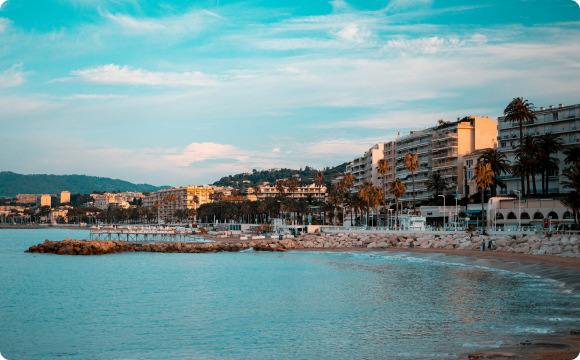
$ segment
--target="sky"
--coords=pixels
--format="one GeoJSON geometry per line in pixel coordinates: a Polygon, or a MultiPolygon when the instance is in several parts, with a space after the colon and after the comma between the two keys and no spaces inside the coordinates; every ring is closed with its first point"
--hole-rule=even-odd
{"type": "Polygon", "coordinates": [[[303,0],[234,1],[226,0],[188,1],[165,0],[0,0],[0,170],[28,174],[83,174],[116,178],[138,183],[175,186],[212,183],[223,176],[260,169],[334,166],[360,156],[374,144],[436,123],[438,119],[451,120],[470,115],[498,117],[512,98],[522,96],[538,106],[580,103],[580,6],[572,0],[411,0],[325,1],[303,0]]]}

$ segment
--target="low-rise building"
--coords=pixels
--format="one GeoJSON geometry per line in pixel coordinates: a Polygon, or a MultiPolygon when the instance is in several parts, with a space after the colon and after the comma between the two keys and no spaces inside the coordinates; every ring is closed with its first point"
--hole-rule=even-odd
{"type": "Polygon", "coordinates": [[[16,203],[19,204],[36,204],[37,199],[39,195],[37,194],[18,194],[16,197],[16,203]]]}
{"type": "MultiPolygon", "coordinates": [[[[310,196],[312,199],[319,200],[317,199],[324,200],[326,197],[326,190],[327,190],[325,186],[317,187],[314,183],[306,186],[299,186],[294,192],[290,193],[288,188],[285,186],[285,196],[296,199],[306,199],[310,196]]],[[[257,199],[262,200],[270,197],[274,197],[279,195],[279,191],[275,185],[267,184],[259,185],[260,193],[256,196],[252,187],[247,189],[248,194],[248,198],[253,201],[257,199]]]]}
{"type": "Polygon", "coordinates": [[[65,221],[63,222],[68,222],[67,213],[68,215],[68,210],[64,209],[53,209],[50,213],[49,217],[51,223],[57,223],[60,217],[61,218],[65,221]]]}
{"type": "Polygon", "coordinates": [[[550,227],[554,228],[560,225],[570,225],[574,223],[574,217],[572,212],[557,199],[506,198],[494,197],[489,200],[487,212],[487,225],[502,230],[514,229],[519,226],[530,227],[538,229],[548,228],[550,227]]]}

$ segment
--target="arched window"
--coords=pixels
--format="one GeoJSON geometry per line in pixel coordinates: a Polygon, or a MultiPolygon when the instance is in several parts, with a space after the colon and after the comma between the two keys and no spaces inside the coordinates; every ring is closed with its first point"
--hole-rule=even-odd
{"type": "Polygon", "coordinates": [[[522,212],[524,213],[521,213],[521,219],[530,219],[530,215],[526,212],[522,212]]]}
{"type": "Polygon", "coordinates": [[[503,220],[504,218],[503,214],[499,212],[496,214],[496,219],[499,220],[503,220]]]}
{"type": "Polygon", "coordinates": [[[538,219],[542,220],[544,217],[542,213],[538,211],[538,213],[537,211],[534,215],[534,219],[538,219]]]}
{"type": "Polygon", "coordinates": [[[507,219],[517,219],[516,214],[515,216],[514,212],[510,212],[507,217],[507,219]]]}
{"type": "Polygon", "coordinates": [[[552,220],[554,220],[559,219],[558,215],[556,214],[558,213],[556,213],[552,211],[552,213],[551,211],[548,215],[549,218],[550,216],[552,220]]]}
{"type": "Polygon", "coordinates": [[[563,219],[573,219],[573,216],[571,212],[567,211],[563,214],[563,219]]]}

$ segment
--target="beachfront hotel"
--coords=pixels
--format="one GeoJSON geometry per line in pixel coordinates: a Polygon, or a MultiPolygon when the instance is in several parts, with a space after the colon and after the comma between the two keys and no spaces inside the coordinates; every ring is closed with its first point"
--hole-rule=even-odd
{"type": "MultiPolygon", "coordinates": [[[[289,192],[289,188],[285,187],[285,192],[286,196],[291,198],[298,199],[307,199],[309,196],[313,199],[320,200],[324,200],[326,197],[326,190],[327,190],[325,186],[317,187],[314,183],[306,186],[298,186],[294,192],[289,192]]],[[[247,188],[247,197],[249,201],[263,200],[270,197],[274,197],[280,194],[275,184],[270,184],[266,182],[266,183],[259,185],[260,193],[256,196],[253,188],[247,188]]]]}
{"type": "MultiPolygon", "coordinates": [[[[553,105],[546,107],[541,107],[536,112],[537,120],[532,123],[528,122],[523,123],[523,136],[529,135],[535,137],[547,133],[557,134],[562,142],[564,149],[580,145],[580,104],[566,106],[560,103],[557,107],[553,105]]],[[[516,150],[519,148],[519,123],[506,123],[504,117],[498,117],[498,140],[499,146],[498,150],[504,153],[512,165],[515,161],[516,150]]],[[[567,167],[564,161],[565,157],[562,150],[553,156],[559,159],[558,170],[549,174],[549,184],[548,193],[555,193],[570,192],[571,189],[563,186],[564,179],[564,169],[567,167]]],[[[501,195],[511,194],[514,190],[522,191],[520,177],[502,173],[501,178],[506,184],[506,188],[498,190],[501,195]]],[[[536,188],[541,190],[541,176],[536,176],[536,188]]],[[[530,188],[534,187],[531,183],[530,188]]]]}
{"type": "Polygon", "coordinates": [[[144,197],[143,206],[152,207],[157,207],[157,217],[158,221],[165,221],[170,219],[174,219],[176,210],[197,209],[200,205],[212,202],[210,195],[214,193],[214,187],[206,185],[191,185],[187,186],[176,187],[159,190],[144,197]]]}
{"type": "Polygon", "coordinates": [[[433,195],[427,190],[426,181],[431,173],[437,172],[447,179],[450,186],[448,192],[453,194],[458,193],[461,198],[469,193],[469,187],[465,185],[465,179],[464,157],[469,155],[480,149],[497,148],[497,123],[490,117],[469,116],[454,122],[442,122],[438,125],[411,132],[403,136],[399,135],[395,140],[374,145],[364,155],[353,160],[346,168],[346,172],[352,174],[355,180],[354,193],[363,181],[367,180],[379,187],[383,187],[383,178],[378,172],[378,160],[385,159],[390,163],[390,170],[385,176],[387,185],[398,178],[406,185],[407,192],[400,200],[410,202],[413,198],[413,176],[406,168],[404,162],[405,155],[409,153],[417,154],[420,166],[415,172],[415,197],[417,201],[427,200],[433,195]]]}

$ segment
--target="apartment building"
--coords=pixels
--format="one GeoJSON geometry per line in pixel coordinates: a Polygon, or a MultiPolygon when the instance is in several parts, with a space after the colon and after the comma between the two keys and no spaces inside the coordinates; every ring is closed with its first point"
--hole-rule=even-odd
{"type": "Polygon", "coordinates": [[[346,168],[346,173],[349,173],[353,175],[354,183],[354,192],[356,192],[362,183],[367,180],[374,184],[376,186],[382,186],[380,174],[378,172],[378,161],[384,158],[385,143],[378,143],[372,147],[361,157],[355,158],[346,168]]]}
{"type": "Polygon", "coordinates": [[[105,210],[111,208],[127,208],[130,206],[126,198],[120,194],[104,193],[106,194],[92,196],[94,200],[93,202],[95,207],[100,208],[98,209],[105,210]]]}
{"type": "Polygon", "coordinates": [[[480,150],[497,147],[497,124],[492,118],[484,117],[470,116],[449,124],[443,124],[436,127],[433,135],[432,162],[433,160],[432,172],[437,172],[447,179],[452,193],[458,193],[460,197],[464,197],[467,190],[464,185],[465,170],[464,167],[464,157],[480,150]]]}
{"type": "Polygon", "coordinates": [[[36,207],[49,206],[50,208],[51,204],[51,195],[45,194],[41,195],[37,195],[36,203],[36,207]]]}
{"type": "Polygon", "coordinates": [[[57,193],[57,197],[56,195],[57,200],[56,204],[66,203],[70,203],[70,192],[68,191],[64,191],[57,193]]]}
{"type": "Polygon", "coordinates": [[[206,185],[191,185],[164,189],[154,192],[149,195],[144,197],[143,206],[153,207],[157,205],[158,213],[158,221],[166,221],[174,219],[175,210],[196,209],[201,205],[211,202],[210,195],[214,193],[214,187],[206,185]]]}
{"type": "Polygon", "coordinates": [[[37,194],[18,194],[16,197],[16,203],[19,204],[35,204],[39,195],[37,194]]]}
{"type": "MultiPolygon", "coordinates": [[[[395,156],[396,152],[395,146],[396,140],[388,142],[384,142],[383,155],[383,159],[387,160],[390,166],[389,172],[385,176],[384,182],[387,184],[387,190],[389,184],[395,180],[396,176],[395,156]]],[[[378,186],[383,186],[383,176],[379,173],[379,182],[378,186]]],[[[397,135],[397,140],[399,137],[397,135]]]]}
{"type": "MultiPolygon", "coordinates": [[[[547,133],[557,134],[563,142],[564,149],[580,145],[580,104],[566,106],[562,103],[557,106],[541,107],[536,112],[537,120],[532,123],[528,122],[523,124],[523,131],[524,135],[538,136],[547,133]]],[[[519,123],[506,123],[504,117],[498,117],[498,136],[499,150],[503,152],[512,165],[515,161],[516,150],[519,145],[519,123]]],[[[564,161],[565,157],[562,151],[552,156],[559,158],[559,168],[557,172],[553,172],[549,177],[549,192],[554,193],[568,192],[572,190],[561,185],[565,179],[563,173],[566,166],[564,161]]],[[[521,183],[519,178],[508,174],[504,174],[500,177],[506,182],[506,189],[501,189],[500,194],[508,194],[515,190],[521,191],[521,183]]],[[[541,176],[536,177],[536,188],[541,190],[541,176]]]]}
{"type": "MultiPolygon", "coordinates": [[[[326,192],[327,190],[325,186],[317,187],[314,183],[306,186],[299,186],[294,192],[290,193],[288,188],[285,188],[285,195],[290,198],[301,199],[307,199],[310,195],[312,199],[319,200],[317,199],[324,200],[326,197],[326,192]]],[[[261,192],[256,196],[254,193],[254,188],[247,188],[248,195],[248,199],[252,201],[259,200],[263,200],[269,197],[274,197],[280,194],[274,184],[265,183],[259,186],[261,192]]]]}
{"type": "Polygon", "coordinates": [[[405,201],[409,201],[413,199],[413,193],[412,174],[406,168],[404,164],[404,158],[407,153],[417,154],[420,165],[415,174],[415,195],[417,201],[427,200],[431,194],[427,191],[425,183],[432,168],[432,144],[435,127],[427,128],[417,131],[412,131],[407,135],[399,137],[395,142],[395,158],[394,165],[396,178],[398,178],[405,184],[407,191],[405,195],[400,200],[405,201]]]}

